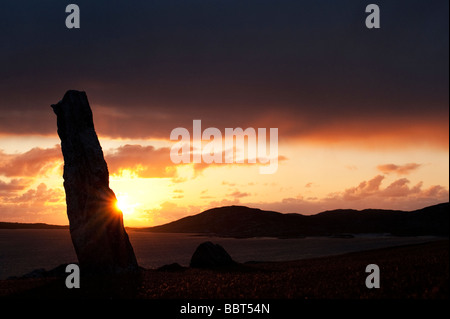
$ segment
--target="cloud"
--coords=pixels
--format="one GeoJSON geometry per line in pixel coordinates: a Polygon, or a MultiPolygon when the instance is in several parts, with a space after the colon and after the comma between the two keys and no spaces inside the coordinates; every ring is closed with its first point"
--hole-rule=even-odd
{"type": "Polygon", "coordinates": [[[379,171],[385,174],[395,173],[399,175],[407,175],[416,170],[422,166],[422,164],[414,163],[410,163],[402,165],[388,164],[378,165],[377,168],[379,171]]]}
{"type": "Polygon", "coordinates": [[[22,191],[29,186],[30,182],[30,181],[23,179],[13,179],[9,182],[6,182],[0,179],[0,195],[4,196],[8,196],[12,194],[14,194],[20,191],[22,191]]]}
{"type": "Polygon", "coordinates": [[[211,201],[206,207],[205,205],[206,210],[208,208],[220,207],[224,206],[239,205],[245,205],[241,203],[239,198],[227,199],[229,198],[223,198],[225,199],[211,201]]]}
{"type": "MultiPolygon", "coordinates": [[[[425,113],[417,111],[406,114],[402,112],[386,117],[387,112],[382,109],[377,112],[372,108],[356,111],[351,107],[347,106],[346,114],[334,112],[332,100],[329,106],[325,106],[319,109],[288,105],[264,103],[256,103],[249,105],[244,105],[239,101],[231,101],[226,106],[216,101],[210,102],[217,107],[210,107],[208,102],[200,100],[188,107],[182,102],[172,102],[171,106],[164,110],[155,109],[150,101],[141,101],[147,107],[127,106],[135,110],[131,112],[119,105],[102,108],[96,113],[97,108],[93,105],[94,118],[97,131],[100,135],[115,138],[155,138],[168,140],[172,130],[177,127],[192,128],[192,119],[202,119],[202,128],[215,127],[223,132],[225,128],[247,127],[260,128],[278,128],[280,141],[289,140],[300,140],[305,143],[324,144],[352,145],[366,148],[387,147],[413,147],[419,145],[444,149],[448,148],[448,116],[448,109],[436,107],[433,112],[425,113]],[[224,113],[222,108],[228,108],[229,112],[224,113]],[[273,108],[278,108],[279,112],[274,113],[273,108]],[[192,112],[186,112],[186,108],[190,108],[192,112]]],[[[279,157],[280,161],[287,158],[279,157]]],[[[304,104],[299,101],[294,104],[304,104]]],[[[352,104],[357,102],[348,101],[352,104]]]]}
{"type": "Polygon", "coordinates": [[[232,193],[225,195],[231,197],[232,197],[236,199],[245,197],[250,196],[250,194],[246,192],[241,192],[236,190],[232,193]]]}
{"type": "Polygon", "coordinates": [[[410,180],[403,178],[398,180],[397,180],[392,183],[388,186],[379,194],[380,196],[391,197],[399,197],[406,198],[414,194],[419,194],[423,191],[421,189],[423,182],[419,182],[419,183],[412,187],[409,187],[410,180]]]}
{"type": "Polygon", "coordinates": [[[21,194],[11,192],[5,196],[0,197],[0,208],[2,221],[11,221],[15,222],[19,221],[28,222],[42,222],[60,224],[67,224],[68,222],[66,212],[65,194],[63,189],[55,188],[48,188],[46,184],[42,183],[35,188],[32,188],[21,194]]]}
{"type": "Polygon", "coordinates": [[[356,1],[335,2],[329,1],[324,5],[294,1],[268,1],[262,6],[258,1],[229,1],[211,5],[209,1],[181,2],[175,6],[169,1],[132,1],[133,5],[110,5],[105,1],[92,1],[84,3],[86,27],[68,35],[63,25],[57,28],[58,6],[42,7],[32,1],[8,3],[2,23],[10,32],[3,35],[7,46],[0,51],[0,60],[4,62],[0,90],[0,134],[56,134],[56,119],[49,106],[58,101],[68,88],[86,90],[93,109],[97,132],[102,136],[129,138],[167,138],[174,127],[190,127],[193,119],[199,118],[212,127],[278,127],[280,139],[295,138],[324,143],[360,142],[358,146],[409,145],[420,142],[448,149],[448,1],[443,1],[424,8],[424,1],[409,1],[407,6],[395,3],[384,4],[389,14],[384,23],[389,24],[389,32],[380,37],[368,37],[360,20],[353,17],[355,12],[364,12],[364,5],[356,1]],[[147,21],[152,21],[152,28],[148,28],[147,21]]]}
{"type": "Polygon", "coordinates": [[[236,186],[236,183],[232,183],[227,181],[222,181],[221,185],[225,185],[233,187],[234,186],[236,186]]]}
{"type": "MultiPolygon", "coordinates": [[[[396,115],[386,119],[386,115],[380,114],[370,114],[370,112],[356,116],[351,114],[346,118],[341,118],[339,114],[328,117],[318,118],[313,114],[303,127],[298,126],[288,130],[280,129],[280,138],[299,140],[304,143],[319,144],[331,144],[341,146],[349,146],[356,147],[360,149],[386,149],[411,148],[422,146],[429,148],[444,149],[448,149],[449,135],[448,137],[449,122],[443,118],[448,118],[448,114],[443,111],[432,114],[423,114],[396,115]],[[313,128],[310,123],[314,123],[313,128]]],[[[284,120],[293,122],[297,115],[291,114],[289,119],[284,120]]],[[[283,128],[289,127],[289,124],[283,125],[284,121],[278,125],[283,128]]]]}
{"type": "Polygon", "coordinates": [[[16,154],[7,154],[0,150],[0,175],[3,175],[7,177],[35,177],[41,175],[45,175],[48,171],[56,168],[62,165],[62,154],[59,146],[55,146],[54,148],[48,148],[44,149],[37,147],[30,150],[24,153],[16,154]]]}
{"type": "Polygon", "coordinates": [[[383,189],[381,185],[385,177],[381,175],[377,175],[377,176],[368,181],[363,181],[356,187],[352,187],[347,189],[342,192],[338,192],[331,195],[328,199],[336,199],[350,202],[355,201],[363,201],[366,199],[373,204],[376,205],[378,201],[384,202],[385,201],[391,202],[396,201],[400,201],[405,203],[409,201],[413,202],[417,200],[422,200],[427,199],[441,201],[448,201],[448,190],[441,186],[437,185],[432,186],[424,190],[422,180],[413,186],[410,186],[410,180],[406,178],[402,178],[394,181],[383,189]]]}
{"type": "MultiPolygon", "coordinates": [[[[109,173],[120,175],[126,170],[131,171],[139,177],[144,178],[172,178],[175,183],[187,180],[178,176],[178,168],[185,166],[192,166],[194,173],[192,178],[196,178],[206,169],[211,167],[240,166],[244,165],[248,166],[263,165],[268,164],[252,163],[244,162],[246,163],[206,163],[202,161],[201,163],[186,163],[174,164],[170,158],[170,147],[156,148],[152,146],[132,145],[128,144],[120,147],[108,150],[105,155],[105,159],[108,165],[109,173]]],[[[279,156],[281,162],[287,159],[283,156],[279,156]]],[[[191,148],[189,156],[192,158],[193,149],[191,148]]]]}
{"type": "Polygon", "coordinates": [[[130,145],[128,144],[106,152],[105,159],[108,165],[109,173],[119,175],[125,170],[130,170],[140,177],[145,178],[157,178],[176,177],[176,166],[170,161],[170,148],[156,148],[152,146],[130,145]]]}
{"type": "Polygon", "coordinates": [[[410,187],[410,180],[403,178],[396,180],[384,187],[382,182],[386,179],[380,174],[368,180],[361,182],[357,186],[333,193],[321,198],[315,197],[307,197],[300,195],[293,197],[287,197],[278,201],[268,202],[247,202],[243,200],[250,194],[238,191],[228,194],[223,199],[207,201],[211,197],[204,197],[205,205],[182,207],[172,202],[164,202],[157,208],[145,212],[150,225],[158,225],[170,222],[188,215],[197,214],[207,209],[224,206],[239,205],[286,213],[314,214],[328,210],[341,209],[365,209],[369,208],[382,209],[414,210],[431,205],[449,201],[449,190],[439,184],[424,189],[422,181],[410,187]]]}
{"type": "Polygon", "coordinates": [[[65,197],[64,191],[61,189],[48,189],[45,183],[41,183],[34,189],[30,189],[26,191],[26,192],[19,196],[11,197],[4,198],[4,202],[17,204],[20,203],[26,203],[30,205],[37,205],[35,204],[42,205],[48,203],[54,203],[63,201],[65,197]]]}
{"type": "Polygon", "coordinates": [[[374,194],[379,191],[381,183],[384,178],[385,177],[381,175],[377,175],[377,176],[368,181],[364,181],[360,183],[357,187],[353,187],[345,190],[342,194],[343,199],[351,201],[370,196],[374,194]]]}
{"type": "Polygon", "coordinates": [[[263,202],[243,203],[243,205],[287,213],[315,214],[326,210],[343,209],[365,209],[369,208],[382,209],[414,210],[431,205],[449,201],[449,190],[443,186],[439,185],[433,185],[424,189],[422,181],[414,184],[413,186],[407,178],[398,179],[383,188],[384,175],[377,175],[371,179],[360,183],[357,186],[348,188],[342,191],[335,192],[321,198],[313,197],[305,197],[301,195],[294,197],[288,197],[276,202],[263,202]]]}
{"type": "Polygon", "coordinates": [[[449,193],[448,189],[440,185],[434,185],[425,190],[423,190],[422,195],[428,198],[440,198],[445,199],[446,197],[448,202],[449,193]]]}
{"type": "Polygon", "coordinates": [[[172,197],[172,199],[180,199],[184,198],[184,191],[180,189],[176,189],[172,191],[174,193],[172,197]]]}

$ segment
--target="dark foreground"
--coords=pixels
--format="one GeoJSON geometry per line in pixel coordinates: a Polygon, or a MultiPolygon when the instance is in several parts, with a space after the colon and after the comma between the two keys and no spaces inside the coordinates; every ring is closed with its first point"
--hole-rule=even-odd
{"type": "Polygon", "coordinates": [[[156,270],[142,270],[138,275],[118,276],[99,278],[85,278],[81,273],[81,289],[67,289],[65,285],[65,277],[14,279],[0,281],[0,298],[60,298],[64,299],[79,298],[172,299],[412,299],[449,299],[449,240],[440,240],[435,242],[352,253],[343,255],[288,262],[241,264],[230,268],[214,270],[191,269],[174,266],[156,270]],[[365,272],[367,264],[377,264],[380,268],[380,289],[368,289],[364,283],[369,274],[365,272]]]}

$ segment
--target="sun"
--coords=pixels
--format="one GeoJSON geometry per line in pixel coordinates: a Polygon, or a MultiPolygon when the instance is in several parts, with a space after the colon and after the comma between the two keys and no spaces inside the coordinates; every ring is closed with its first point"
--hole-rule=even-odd
{"type": "Polygon", "coordinates": [[[126,195],[119,195],[118,197],[117,195],[117,200],[115,204],[115,207],[119,210],[125,215],[130,215],[132,214],[134,210],[134,206],[129,203],[129,197],[126,195]]]}

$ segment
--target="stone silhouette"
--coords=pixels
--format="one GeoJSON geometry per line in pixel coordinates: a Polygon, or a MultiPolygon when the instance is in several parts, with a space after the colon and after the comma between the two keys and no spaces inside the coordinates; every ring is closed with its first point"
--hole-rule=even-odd
{"type": "Polygon", "coordinates": [[[217,244],[207,241],[199,245],[191,258],[190,267],[195,268],[208,268],[225,267],[234,265],[235,263],[231,257],[221,245],[217,244]]]}
{"type": "Polygon", "coordinates": [[[82,273],[107,274],[136,271],[138,266],[133,249],[123,225],[123,216],[121,211],[116,208],[116,198],[114,193],[109,187],[109,173],[97,135],[94,128],[92,112],[85,92],[70,90],[64,95],[63,99],[52,107],[57,116],[58,134],[61,140],[61,146],[64,159],[64,185],[66,196],[67,212],[69,220],[71,237],[78,259],[82,273]]]}

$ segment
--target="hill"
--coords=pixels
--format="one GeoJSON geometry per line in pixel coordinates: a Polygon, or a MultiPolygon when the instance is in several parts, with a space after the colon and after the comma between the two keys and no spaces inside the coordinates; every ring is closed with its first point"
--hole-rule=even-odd
{"type": "Polygon", "coordinates": [[[0,229],[69,229],[69,226],[53,225],[42,223],[27,223],[7,222],[0,222],[0,229]]]}
{"type": "Polygon", "coordinates": [[[272,211],[268,211],[242,206],[228,206],[210,209],[196,215],[186,217],[170,223],[158,226],[140,229],[146,231],[159,232],[208,234],[220,236],[244,238],[249,237],[282,237],[325,236],[365,233],[389,233],[395,235],[413,236],[420,235],[428,235],[449,236],[449,203],[440,204],[413,211],[383,210],[378,209],[354,210],[347,210],[343,209],[323,212],[315,215],[287,214],[272,211]]]}

